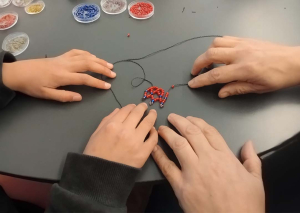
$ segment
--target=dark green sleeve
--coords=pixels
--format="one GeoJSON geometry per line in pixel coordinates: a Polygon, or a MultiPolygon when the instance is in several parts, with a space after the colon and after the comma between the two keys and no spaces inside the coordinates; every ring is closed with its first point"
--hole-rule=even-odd
{"type": "Polygon", "coordinates": [[[66,160],[60,183],[53,185],[51,193],[50,204],[46,212],[121,212],[127,212],[126,203],[128,197],[134,185],[135,181],[140,169],[135,168],[122,164],[109,161],[95,157],[79,154],[69,153],[66,160]]]}
{"type": "Polygon", "coordinates": [[[15,57],[11,54],[7,52],[0,52],[0,109],[4,108],[15,96],[15,92],[6,87],[3,83],[2,78],[2,71],[3,63],[11,63],[16,61],[15,57]]]}

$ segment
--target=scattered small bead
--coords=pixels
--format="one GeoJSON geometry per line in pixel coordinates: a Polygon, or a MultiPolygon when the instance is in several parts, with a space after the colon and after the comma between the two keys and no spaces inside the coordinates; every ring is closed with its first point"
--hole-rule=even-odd
{"type": "Polygon", "coordinates": [[[130,34],[128,32],[127,37],[130,37],[130,34]]]}
{"type": "Polygon", "coordinates": [[[172,85],[172,87],[171,85],[172,89],[176,86],[172,85]]]}

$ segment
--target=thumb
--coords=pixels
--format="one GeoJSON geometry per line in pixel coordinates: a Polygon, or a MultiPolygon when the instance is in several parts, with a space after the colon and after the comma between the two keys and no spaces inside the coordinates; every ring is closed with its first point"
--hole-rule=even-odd
{"type": "Polygon", "coordinates": [[[238,95],[244,94],[257,92],[257,88],[254,86],[257,86],[250,83],[244,82],[234,82],[226,85],[219,91],[219,97],[221,98],[225,98],[229,96],[238,95]]]}
{"type": "Polygon", "coordinates": [[[62,102],[69,102],[80,101],[82,100],[82,96],[79,94],[74,92],[63,90],[54,89],[50,88],[43,88],[43,92],[41,98],[47,99],[54,100],[62,102]]]}
{"type": "Polygon", "coordinates": [[[257,178],[261,178],[261,161],[257,155],[253,145],[252,141],[247,141],[242,148],[241,154],[243,165],[247,171],[257,178]]]}

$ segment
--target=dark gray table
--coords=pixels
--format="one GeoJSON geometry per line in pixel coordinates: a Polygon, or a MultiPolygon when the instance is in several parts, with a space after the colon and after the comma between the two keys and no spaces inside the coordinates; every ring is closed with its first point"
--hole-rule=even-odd
{"type": "MultiPolygon", "coordinates": [[[[83,49],[111,62],[123,59],[142,56],[194,36],[216,34],[258,38],[291,45],[300,44],[300,26],[299,22],[300,0],[243,1],[225,0],[153,0],[155,7],[155,14],[150,20],[138,21],[130,18],[127,11],[119,15],[113,16],[102,13],[99,20],[89,25],[80,24],[75,21],[71,13],[73,6],[84,1],[58,0],[46,0],[46,9],[39,15],[27,15],[22,8],[11,6],[0,11],[12,10],[19,13],[19,21],[16,26],[9,30],[0,32],[0,41],[11,32],[25,31],[30,37],[30,47],[17,59],[28,59],[49,56],[56,56],[74,48],[83,49]],[[129,32],[131,37],[127,38],[129,32]],[[183,6],[185,10],[182,14],[183,6]]],[[[103,91],[82,86],[75,86],[67,88],[80,92],[83,96],[83,102],[62,104],[50,101],[40,100],[19,94],[8,107],[0,111],[0,172],[45,180],[59,180],[67,152],[82,152],[89,138],[103,117],[118,106],[110,91],[103,91]]],[[[298,87],[262,95],[248,95],[221,100],[216,96],[220,85],[194,90],[184,87],[171,91],[170,96],[164,108],[160,109],[157,103],[153,106],[158,112],[156,127],[162,124],[167,125],[167,115],[172,112],[185,116],[190,115],[201,117],[220,131],[233,151],[237,154],[245,140],[252,139],[258,151],[262,151],[274,146],[298,132],[300,128],[300,91],[298,87]]],[[[190,78],[190,71],[196,57],[207,49],[213,39],[202,39],[186,43],[142,61],[148,77],[155,85],[168,89],[172,84],[187,82],[190,78]]],[[[149,86],[146,82],[138,88],[133,89],[130,84],[132,78],[142,75],[138,67],[126,63],[114,66],[119,77],[111,81],[117,96],[122,104],[140,103],[143,92],[149,86]]],[[[149,159],[139,177],[139,181],[159,180],[163,178],[152,159],[149,159]]],[[[159,142],[172,157],[172,152],[163,141],[159,142]]]]}

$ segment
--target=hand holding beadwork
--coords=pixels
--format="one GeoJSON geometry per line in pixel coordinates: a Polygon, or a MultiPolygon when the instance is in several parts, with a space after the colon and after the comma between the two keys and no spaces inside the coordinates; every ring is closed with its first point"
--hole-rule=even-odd
{"type": "Polygon", "coordinates": [[[154,159],[171,185],[184,211],[192,213],[198,212],[239,213],[243,212],[252,213],[261,213],[265,212],[264,191],[261,173],[261,162],[256,153],[251,142],[246,143],[242,149],[241,155],[242,159],[242,163],[235,157],[218,131],[201,119],[193,117],[187,117],[185,118],[175,114],[170,114],[168,118],[169,122],[177,129],[180,134],[165,126],[161,126],[158,130],[159,135],[164,139],[173,150],[180,164],[180,168],[168,158],[162,149],[158,145],[154,149],[152,155],[154,159]]]}
{"type": "Polygon", "coordinates": [[[300,63],[299,59],[300,51],[300,47],[295,47],[285,46],[268,42],[251,39],[224,36],[226,37],[216,37],[209,49],[203,54],[198,57],[195,62],[191,74],[196,75],[200,72],[202,68],[206,67],[213,63],[224,64],[226,66],[221,66],[213,69],[206,73],[201,74],[190,81],[188,85],[192,88],[197,88],[218,83],[227,83],[219,92],[219,97],[224,98],[229,96],[250,93],[263,93],[298,85],[300,84],[300,63]]]}
{"type": "Polygon", "coordinates": [[[34,97],[54,100],[64,102],[81,101],[83,97],[79,94],[74,92],[56,89],[61,86],[72,85],[84,85],[101,89],[109,89],[111,85],[101,80],[95,78],[87,74],[83,74],[83,72],[90,71],[113,78],[117,75],[112,71],[113,65],[85,51],[79,50],[72,50],[62,55],[54,58],[48,58],[29,60],[19,61],[12,63],[4,63],[3,66],[2,76],[4,85],[13,90],[21,92],[34,97]]]}
{"type": "Polygon", "coordinates": [[[144,165],[158,141],[158,134],[154,127],[157,116],[156,111],[152,109],[144,119],[142,119],[144,114],[148,107],[146,103],[142,103],[137,106],[131,104],[119,109],[114,110],[111,114],[104,118],[96,130],[91,137],[84,151],[84,154],[98,157],[103,159],[128,165],[133,167],[140,168],[144,165]],[[147,138],[148,133],[149,133],[149,137],[147,138]]]}

